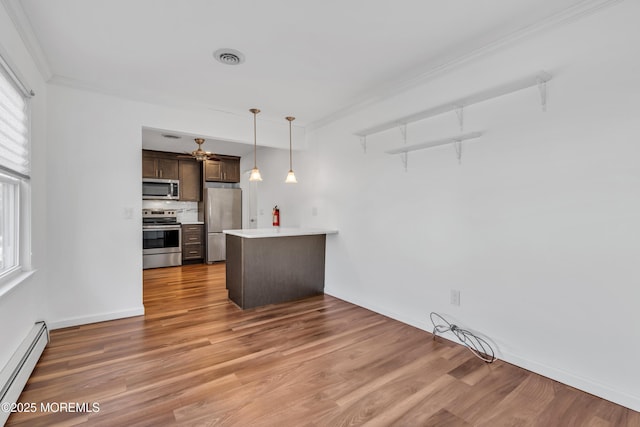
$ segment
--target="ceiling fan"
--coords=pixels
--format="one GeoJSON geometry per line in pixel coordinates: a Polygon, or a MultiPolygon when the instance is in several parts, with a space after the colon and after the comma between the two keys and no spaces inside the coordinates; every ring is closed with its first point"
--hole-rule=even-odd
{"type": "Polygon", "coordinates": [[[190,157],[194,158],[198,161],[204,161],[209,159],[216,160],[220,159],[213,153],[206,151],[202,150],[202,145],[206,140],[203,138],[195,138],[194,141],[198,144],[198,148],[190,153],[184,153],[189,155],[179,156],[180,157],[186,157],[184,158],[190,157]]]}

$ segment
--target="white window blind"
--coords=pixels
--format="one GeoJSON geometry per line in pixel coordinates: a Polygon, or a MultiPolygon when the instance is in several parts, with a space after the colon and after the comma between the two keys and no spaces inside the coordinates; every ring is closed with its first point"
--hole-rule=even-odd
{"type": "Polygon", "coordinates": [[[30,173],[29,150],[29,139],[28,130],[29,126],[27,102],[22,92],[13,84],[13,80],[4,67],[0,67],[0,71],[3,75],[0,78],[0,165],[6,172],[13,172],[24,178],[28,178],[30,173]]]}
{"type": "Polygon", "coordinates": [[[21,81],[5,59],[0,55],[0,289],[21,271],[28,267],[30,243],[27,238],[30,232],[28,217],[30,206],[29,192],[30,184],[29,100],[33,94],[21,81]]]}

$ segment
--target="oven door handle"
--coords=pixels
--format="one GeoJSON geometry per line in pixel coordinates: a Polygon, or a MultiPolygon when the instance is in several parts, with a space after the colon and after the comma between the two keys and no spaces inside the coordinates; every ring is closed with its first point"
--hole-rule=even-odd
{"type": "Polygon", "coordinates": [[[146,230],[181,230],[181,226],[171,225],[143,225],[143,231],[146,230]]]}

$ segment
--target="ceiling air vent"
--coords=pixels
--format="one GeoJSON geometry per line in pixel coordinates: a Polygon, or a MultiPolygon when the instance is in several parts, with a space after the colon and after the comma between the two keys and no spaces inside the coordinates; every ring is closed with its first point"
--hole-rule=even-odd
{"type": "Polygon", "coordinates": [[[229,65],[238,65],[244,62],[244,55],[240,52],[234,49],[224,48],[225,49],[220,49],[214,52],[213,55],[216,60],[224,64],[229,65]]]}
{"type": "Polygon", "coordinates": [[[177,135],[171,134],[161,134],[164,138],[171,139],[181,139],[182,137],[177,135]]]}

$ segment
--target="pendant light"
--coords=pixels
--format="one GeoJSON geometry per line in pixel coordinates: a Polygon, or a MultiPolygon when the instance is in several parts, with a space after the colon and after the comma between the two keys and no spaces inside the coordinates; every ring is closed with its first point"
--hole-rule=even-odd
{"type": "Polygon", "coordinates": [[[297,183],[297,180],[293,171],[292,166],[292,121],[295,120],[295,117],[294,117],[289,116],[284,118],[289,122],[290,145],[290,169],[287,175],[285,182],[286,183],[290,184],[291,183],[297,183]]]}
{"type": "Polygon", "coordinates": [[[254,167],[251,171],[250,178],[249,176],[249,181],[262,181],[259,169],[258,170],[256,160],[257,148],[256,125],[256,117],[260,110],[256,108],[253,108],[249,110],[254,116],[254,167]]]}

